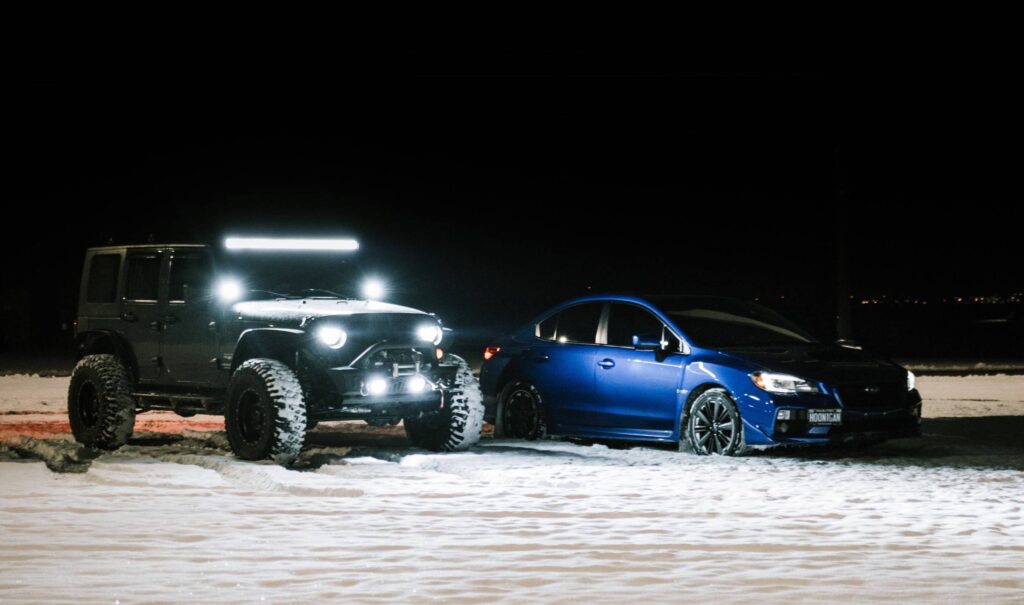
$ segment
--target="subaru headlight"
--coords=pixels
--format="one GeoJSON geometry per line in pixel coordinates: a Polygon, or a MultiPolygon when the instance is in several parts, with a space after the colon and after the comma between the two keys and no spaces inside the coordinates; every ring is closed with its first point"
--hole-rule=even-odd
{"type": "Polygon", "coordinates": [[[434,346],[439,345],[442,339],[442,331],[439,325],[433,324],[429,324],[418,327],[416,334],[419,340],[432,343],[434,346]]]}
{"type": "Polygon", "coordinates": [[[342,328],[335,326],[323,326],[318,329],[316,334],[321,343],[333,349],[338,349],[344,346],[347,341],[347,333],[342,328]]]}
{"type": "Polygon", "coordinates": [[[916,378],[913,372],[907,370],[907,390],[910,391],[916,389],[916,378]]]}
{"type": "Polygon", "coordinates": [[[785,394],[810,393],[820,393],[819,388],[815,383],[795,376],[785,374],[766,372],[757,372],[750,374],[750,378],[758,388],[772,393],[785,394]]]}

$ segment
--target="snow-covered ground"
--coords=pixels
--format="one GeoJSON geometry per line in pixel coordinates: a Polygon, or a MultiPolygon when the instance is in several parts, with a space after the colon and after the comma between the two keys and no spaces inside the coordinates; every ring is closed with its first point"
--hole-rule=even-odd
{"type": "Polygon", "coordinates": [[[489,602],[584,602],[785,601],[1024,602],[1024,376],[922,377],[918,384],[926,400],[926,438],[893,442],[865,452],[814,450],[769,451],[738,459],[704,458],[648,447],[621,449],[549,441],[533,443],[487,439],[471,452],[437,455],[409,448],[401,431],[338,422],[316,430],[297,470],[233,460],[215,418],[180,419],[155,413],[127,448],[99,457],[74,445],[63,431],[64,378],[0,377],[0,572],[0,602],[489,602]]]}

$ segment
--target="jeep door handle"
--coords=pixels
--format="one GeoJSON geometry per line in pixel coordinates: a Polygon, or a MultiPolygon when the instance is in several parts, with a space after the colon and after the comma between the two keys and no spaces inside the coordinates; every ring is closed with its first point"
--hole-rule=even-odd
{"type": "Polygon", "coordinates": [[[121,316],[121,320],[128,322],[134,322],[138,319],[136,315],[133,311],[125,311],[121,316]]]}
{"type": "Polygon", "coordinates": [[[596,363],[600,366],[605,369],[611,369],[616,365],[614,361],[606,358],[596,363]]]}
{"type": "Polygon", "coordinates": [[[163,318],[163,322],[165,326],[175,324],[178,322],[178,317],[174,315],[167,315],[163,318]]]}

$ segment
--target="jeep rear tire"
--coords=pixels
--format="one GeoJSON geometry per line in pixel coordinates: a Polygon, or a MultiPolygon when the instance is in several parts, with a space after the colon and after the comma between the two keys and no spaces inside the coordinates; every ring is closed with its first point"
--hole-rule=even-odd
{"type": "Polygon", "coordinates": [[[444,406],[441,410],[415,418],[404,418],[404,424],[407,436],[413,445],[433,451],[457,451],[467,449],[478,443],[483,424],[484,407],[478,381],[463,358],[453,355],[449,357],[459,364],[454,381],[444,392],[444,406]]]}
{"type": "Polygon", "coordinates": [[[295,372],[282,362],[270,359],[257,358],[245,361],[235,370],[228,387],[225,414],[225,425],[229,444],[237,457],[248,460],[258,460],[270,458],[285,466],[290,465],[299,454],[303,445],[306,428],[306,409],[301,386],[295,372]]]}
{"type": "Polygon", "coordinates": [[[135,402],[132,396],[132,383],[128,369],[112,354],[97,354],[83,357],[75,367],[70,382],[68,398],[68,414],[70,426],[76,441],[88,447],[109,450],[114,450],[125,444],[133,431],[135,419],[135,402]]]}

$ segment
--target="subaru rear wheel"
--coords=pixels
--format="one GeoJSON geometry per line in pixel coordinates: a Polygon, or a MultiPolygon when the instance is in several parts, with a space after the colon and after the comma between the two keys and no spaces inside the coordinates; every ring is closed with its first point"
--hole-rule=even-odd
{"type": "Polygon", "coordinates": [[[515,381],[507,386],[503,391],[497,409],[495,431],[498,437],[538,440],[546,435],[546,427],[543,415],[543,404],[540,394],[534,386],[523,381],[515,381]]]}

